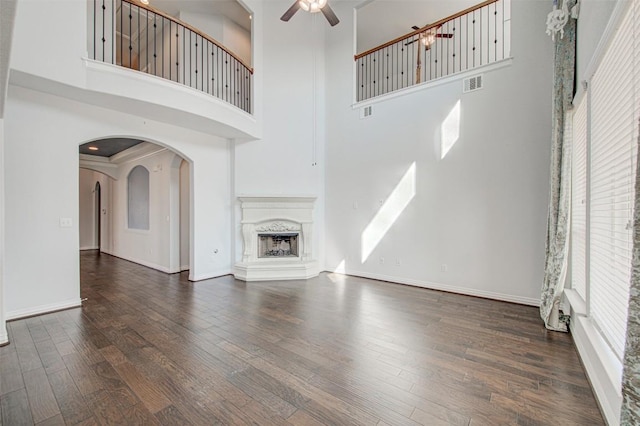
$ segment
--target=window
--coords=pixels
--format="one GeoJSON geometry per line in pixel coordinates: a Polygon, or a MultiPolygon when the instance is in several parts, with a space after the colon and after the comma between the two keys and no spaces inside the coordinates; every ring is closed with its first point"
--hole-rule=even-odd
{"type": "Polygon", "coordinates": [[[128,176],[128,229],[149,230],[149,171],[144,167],[139,165],[132,169],[128,176]]]}
{"type": "Polygon", "coordinates": [[[572,287],[586,300],[588,316],[618,359],[622,359],[624,353],[633,243],[632,230],[638,133],[638,96],[640,89],[634,79],[638,78],[634,65],[640,55],[634,47],[633,10],[635,6],[631,6],[589,81],[588,93],[576,106],[573,114],[568,119],[572,120],[573,160],[572,183],[572,287]]]}

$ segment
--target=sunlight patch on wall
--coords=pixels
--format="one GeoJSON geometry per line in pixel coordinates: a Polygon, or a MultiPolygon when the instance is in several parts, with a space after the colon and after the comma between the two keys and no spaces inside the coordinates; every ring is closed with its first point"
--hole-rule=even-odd
{"type": "Polygon", "coordinates": [[[444,159],[447,154],[459,139],[460,131],[460,119],[461,103],[459,99],[441,125],[441,159],[444,159]]]}
{"type": "Polygon", "coordinates": [[[366,228],[361,235],[361,258],[364,263],[414,197],[416,190],[416,165],[414,161],[410,167],[366,228]]]}
{"type": "Polygon", "coordinates": [[[343,259],[334,270],[333,272],[336,273],[345,274],[345,259],[343,259]]]}

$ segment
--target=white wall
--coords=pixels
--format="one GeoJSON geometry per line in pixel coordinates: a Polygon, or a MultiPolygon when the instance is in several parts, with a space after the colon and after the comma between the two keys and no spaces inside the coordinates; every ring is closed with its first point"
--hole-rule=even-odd
{"type": "Polygon", "coordinates": [[[616,4],[617,0],[580,0],[580,7],[579,19],[577,27],[577,47],[576,62],[577,70],[576,81],[579,83],[587,78],[585,73],[608,22],[616,4]]]}
{"type": "MultiPolygon", "coordinates": [[[[531,304],[538,303],[543,271],[549,167],[552,45],[542,26],[549,8],[547,3],[516,0],[512,3],[512,65],[484,73],[485,89],[462,95],[462,81],[458,80],[415,93],[372,104],[372,117],[360,120],[358,111],[351,108],[354,93],[352,76],[353,29],[348,18],[328,33],[327,79],[331,82],[327,98],[327,121],[326,232],[327,270],[342,267],[347,273],[531,304]],[[361,236],[410,167],[415,162],[415,195],[364,263],[361,236]],[[458,101],[461,105],[459,139],[444,159],[440,159],[441,125],[458,101]]],[[[335,12],[346,17],[353,3],[337,3],[335,12]]]]}
{"type": "Polygon", "coordinates": [[[8,342],[8,334],[5,321],[6,303],[4,294],[5,272],[4,262],[5,256],[5,241],[4,218],[5,214],[4,189],[4,155],[5,127],[4,118],[0,118],[0,162],[2,173],[0,173],[0,346],[8,342]]]}
{"type": "Polygon", "coordinates": [[[179,262],[180,270],[189,270],[189,245],[190,241],[189,237],[190,221],[189,199],[190,189],[189,178],[190,176],[189,163],[183,160],[180,164],[179,169],[179,212],[180,222],[179,226],[180,254],[179,262]]]}
{"type": "Polygon", "coordinates": [[[90,171],[83,169],[79,169],[79,212],[78,221],[80,250],[96,249],[98,245],[95,234],[95,202],[96,198],[95,189],[94,190],[96,181],[94,179],[97,172],[90,171]]]}
{"type": "Polygon", "coordinates": [[[223,34],[223,23],[224,17],[219,15],[198,13],[184,11],[180,11],[178,15],[178,19],[200,30],[222,44],[223,34]]]}
{"type": "Polygon", "coordinates": [[[171,260],[172,252],[176,252],[180,249],[177,244],[173,246],[170,234],[172,222],[179,224],[179,216],[172,213],[171,185],[176,183],[171,182],[171,165],[175,154],[167,149],[158,153],[142,158],[135,158],[119,165],[118,172],[118,179],[113,182],[112,201],[111,207],[113,226],[111,235],[113,242],[111,249],[107,252],[116,256],[169,273],[178,272],[177,267],[173,266],[171,260]],[[149,171],[149,230],[130,229],[128,225],[128,175],[135,166],[143,166],[149,171]]]}
{"type": "MultiPolygon", "coordinates": [[[[315,224],[314,235],[323,235],[324,183],[323,155],[324,137],[324,53],[323,44],[324,34],[329,26],[322,15],[299,12],[287,23],[280,21],[281,14],[291,5],[287,2],[277,2],[264,7],[264,14],[259,8],[254,22],[254,40],[260,77],[266,83],[262,86],[264,100],[258,103],[257,114],[261,114],[263,125],[263,137],[259,142],[237,143],[235,149],[235,195],[308,195],[318,197],[314,214],[315,224]],[[307,34],[304,38],[299,34],[307,34]]],[[[236,205],[236,261],[241,259],[242,239],[238,227],[240,218],[239,205],[236,205]]],[[[314,247],[317,258],[321,261],[322,241],[316,237],[314,247]]]]}
{"type": "Polygon", "coordinates": [[[246,64],[251,64],[251,34],[239,25],[224,16],[218,15],[187,12],[180,12],[179,19],[201,30],[228,49],[238,57],[246,64]]]}
{"type": "Polygon", "coordinates": [[[105,210],[101,215],[101,235],[103,240],[109,241],[108,236],[110,234],[109,223],[109,202],[110,187],[111,180],[105,175],[101,173],[81,168],[79,171],[79,216],[78,221],[80,250],[98,249],[100,244],[96,237],[96,199],[95,186],[98,181],[101,186],[101,208],[105,210]]]}
{"type": "Polygon", "coordinates": [[[190,260],[190,278],[196,280],[229,273],[231,266],[230,241],[229,146],[226,140],[190,130],[76,102],[17,87],[11,85],[7,105],[5,127],[5,179],[10,183],[6,188],[6,237],[5,304],[8,319],[79,303],[78,222],[79,218],[78,145],[86,141],[107,137],[128,137],[147,140],[170,147],[191,161],[192,184],[191,191],[192,230],[191,243],[193,256],[190,260]],[[71,218],[73,226],[69,228],[60,227],[59,218],[71,218]]]}
{"type": "Polygon", "coordinates": [[[30,72],[36,75],[56,80],[71,85],[83,85],[86,79],[82,62],[79,58],[86,57],[87,47],[87,0],[62,0],[58,1],[38,0],[22,1],[18,1],[14,28],[11,63],[11,68],[30,72]],[[33,55],[37,51],[39,55],[33,55]]]}
{"type": "Polygon", "coordinates": [[[224,19],[222,43],[226,47],[239,57],[245,64],[252,65],[251,54],[251,35],[242,27],[229,19],[225,18],[224,19]]]}

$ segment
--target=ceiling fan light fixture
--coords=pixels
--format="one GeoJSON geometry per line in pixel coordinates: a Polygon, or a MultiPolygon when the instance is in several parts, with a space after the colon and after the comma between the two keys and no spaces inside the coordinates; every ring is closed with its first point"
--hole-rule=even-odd
{"type": "Polygon", "coordinates": [[[300,7],[304,10],[311,13],[316,13],[320,11],[327,4],[327,0],[300,0],[299,3],[300,7]]]}
{"type": "Polygon", "coordinates": [[[294,0],[294,3],[285,12],[280,19],[285,22],[288,22],[300,8],[307,12],[312,13],[322,12],[322,13],[328,22],[332,27],[336,25],[340,22],[338,18],[329,5],[327,0],[294,0]]]}
{"type": "Polygon", "coordinates": [[[429,31],[424,33],[420,34],[420,42],[425,46],[430,46],[435,42],[436,38],[436,33],[433,31],[429,31]]]}

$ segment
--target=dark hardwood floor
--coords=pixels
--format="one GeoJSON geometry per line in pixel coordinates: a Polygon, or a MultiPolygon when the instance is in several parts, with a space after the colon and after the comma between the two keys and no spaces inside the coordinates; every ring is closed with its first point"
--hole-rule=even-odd
{"type": "Polygon", "coordinates": [[[603,421],[569,335],[545,331],[535,308],[332,274],[305,281],[246,283],[225,277],[190,284],[185,274],[168,275],[96,252],[81,253],[81,274],[83,307],[7,323],[12,344],[0,349],[0,401],[2,425],[114,424],[171,425],[249,424],[266,425],[414,425],[602,425],[603,421]]]}

